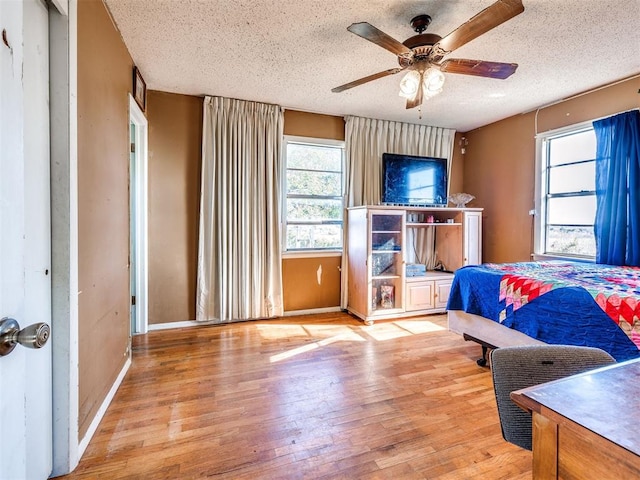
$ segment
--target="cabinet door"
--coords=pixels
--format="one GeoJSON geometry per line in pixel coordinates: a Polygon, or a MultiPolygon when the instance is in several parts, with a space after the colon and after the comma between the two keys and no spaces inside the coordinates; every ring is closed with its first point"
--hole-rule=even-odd
{"type": "Polygon", "coordinates": [[[434,296],[435,298],[434,300],[435,308],[440,308],[444,309],[447,305],[448,299],[452,284],[451,278],[446,280],[439,280],[435,281],[434,291],[435,290],[434,296]]]}
{"type": "Polygon", "coordinates": [[[404,265],[404,211],[386,211],[370,210],[369,215],[370,234],[369,243],[369,271],[371,290],[369,294],[370,304],[369,315],[386,315],[403,309],[404,265]]]}
{"type": "Polygon", "coordinates": [[[433,309],[434,307],[434,281],[425,281],[423,282],[415,282],[407,283],[406,289],[407,300],[405,308],[406,311],[411,311],[433,309]]]}
{"type": "Polygon", "coordinates": [[[463,253],[464,257],[463,262],[464,265],[478,265],[482,263],[482,212],[464,212],[464,238],[463,253]]]}

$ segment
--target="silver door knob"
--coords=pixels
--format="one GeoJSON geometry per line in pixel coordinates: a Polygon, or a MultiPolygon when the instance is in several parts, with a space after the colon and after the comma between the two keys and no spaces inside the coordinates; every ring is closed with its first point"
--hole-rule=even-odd
{"type": "Polygon", "coordinates": [[[50,335],[50,328],[48,324],[44,323],[39,323],[33,324],[21,329],[18,323],[15,319],[5,317],[0,320],[0,356],[8,355],[15,347],[19,343],[25,347],[37,349],[45,345],[50,335]]]}

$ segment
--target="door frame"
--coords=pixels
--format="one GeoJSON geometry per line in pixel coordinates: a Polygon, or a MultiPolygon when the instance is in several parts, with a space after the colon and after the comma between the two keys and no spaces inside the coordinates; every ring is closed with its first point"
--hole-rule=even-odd
{"type": "Polygon", "coordinates": [[[85,447],[81,446],[79,440],[79,411],[78,264],[78,167],[77,68],[77,0],[56,0],[52,3],[56,8],[49,8],[50,102],[50,137],[51,211],[52,317],[51,333],[53,373],[53,477],[71,472],[77,465],[85,447]]]}
{"type": "Polygon", "coordinates": [[[129,93],[129,123],[136,126],[133,141],[135,145],[129,178],[130,192],[131,237],[134,242],[130,242],[132,250],[130,257],[136,263],[130,266],[132,274],[132,292],[135,292],[135,315],[131,320],[132,334],[145,334],[148,330],[148,237],[147,232],[148,220],[148,121],[144,114],[132,95],[129,93]]]}

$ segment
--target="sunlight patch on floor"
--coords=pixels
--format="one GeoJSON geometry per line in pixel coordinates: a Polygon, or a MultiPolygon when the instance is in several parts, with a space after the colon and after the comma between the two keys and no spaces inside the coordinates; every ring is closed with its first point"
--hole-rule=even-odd
{"type": "Polygon", "coordinates": [[[348,331],[331,337],[308,344],[274,355],[270,356],[270,362],[273,363],[284,360],[309,351],[341,341],[356,341],[361,342],[366,340],[355,332],[347,328],[348,331]]]}
{"type": "Polygon", "coordinates": [[[413,334],[420,334],[425,333],[438,332],[448,330],[442,326],[427,320],[400,320],[393,323],[407,330],[413,334]]]}
{"type": "Polygon", "coordinates": [[[385,341],[415,335],[446,331],[445,327],[433,321],[422,319],[408,319],[389,322],[374,323],[370,326],[356,327],[346,325],[326,324],[264,324],[257,327],[262,338],[269,340],[306,337],[312,341],[286,351],[273,355],[269,358],[271,363],[279,362],[337,342],[362,342],[367,340],[357,332],[363,333],[375,341],[385,341]]]}
{"type": "Polygon", "coordinates": [[[257,329],[261,336],[266,340],[276,340],[289,338],[299,336],[309,336],[303,325],[291,324],[264,324],[262,325],[257,325],[257,329]]]}
{"type": "Polygon", "coordinates": [[[381,323],[372,325],[364,328],[367,334],[378,341],[382,341],[405,337],[412,335],[410,331],[400,327],[394,322],[392,323],[381,323]]]}
{"type": "Polygon", "coordinates": [[[351,327],[344,325],[333,325],[307,324],[303,325],[304,329],[314,338],[328,338],[340,335],[348,335],[354,332],[351,327]]]}

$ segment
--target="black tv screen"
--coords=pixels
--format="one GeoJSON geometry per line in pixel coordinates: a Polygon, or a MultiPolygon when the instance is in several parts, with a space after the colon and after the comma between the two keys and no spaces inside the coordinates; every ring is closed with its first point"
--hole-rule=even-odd
{"type": "Polygon", "coordinates": [[[442,158],[427,157],[384,153],[382,157],[383,167],[382,202],[386,204],[423,206],[447,206],[447,160],[442,158]]]}

